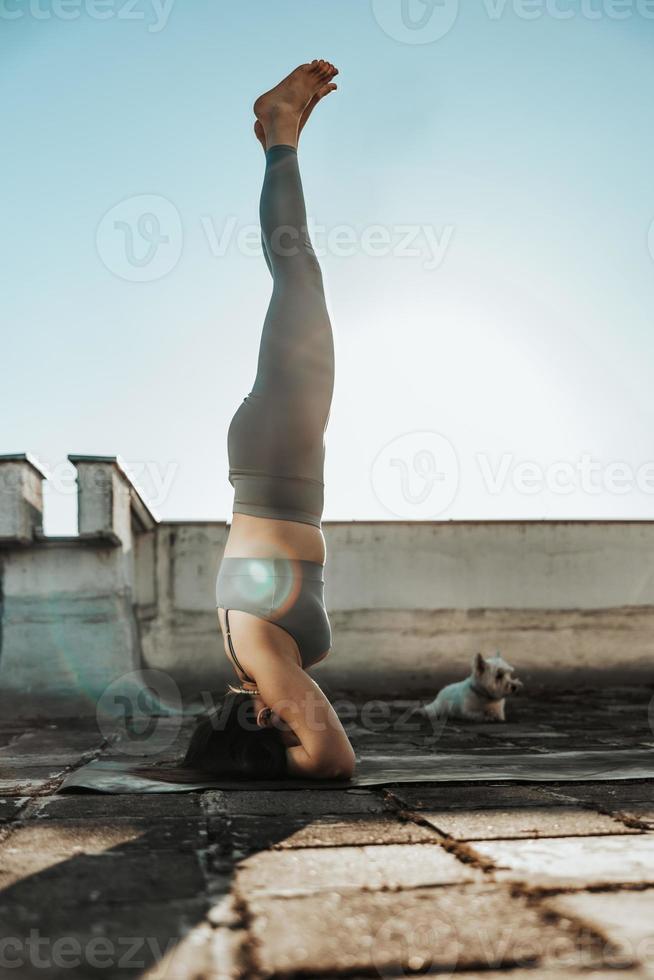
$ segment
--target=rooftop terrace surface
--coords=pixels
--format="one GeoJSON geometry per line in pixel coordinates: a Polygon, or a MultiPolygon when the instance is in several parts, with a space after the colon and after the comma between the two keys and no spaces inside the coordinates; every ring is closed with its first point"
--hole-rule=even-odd
{"type": "Polygon", "coordinates": [[[601,750],[616,757],[654,749],[652,689],[549,691],[514,700],[507,725],[449,725],[441,733],[407,722],[407,701],[388,703],[383,717],[359,710],[348,727],[359,756],[392,758],[394,765],[433,753],[436,771],[440,752],[474,756],[481,781],[485,758],[534,753],[534,780],[527,782],[394,783],[380,788],[228,790],[140,795],[55,794],[64,776],[96,757],[147,764],[179,757],[190,727],[160,718],[154,736],[139,748],[88,720],[0,723],[0,977],[76,977],[223,978],[439,975],[493,978],[654,977],[654,780],[538,782],[538,761],[552,752],[601,750]]]}

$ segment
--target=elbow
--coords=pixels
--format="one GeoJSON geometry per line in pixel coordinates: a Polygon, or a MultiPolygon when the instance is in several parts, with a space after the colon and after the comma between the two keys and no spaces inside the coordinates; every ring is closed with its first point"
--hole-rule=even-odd
{"type": "Polygon", "coordinates": [[[326,779],[339,779],[348,780],[352,778],[354,774],[356,766],[356,758],[353,751],[345,755],[334,758],[328,758],[316,760],[314,772],[315,778],[326,779]]]}

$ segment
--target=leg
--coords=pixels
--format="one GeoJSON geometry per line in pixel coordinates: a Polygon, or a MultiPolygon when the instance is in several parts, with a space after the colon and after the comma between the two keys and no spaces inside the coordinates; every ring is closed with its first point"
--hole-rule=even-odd
{"type": "Polygon", "coordinates": [[[308,237],[306,213],[296,150],[288,146],[276,145],[267,151],[266,171],[261,200],[261,222],[263,238],[273,277],[273,292],[263,328],[256,377],[252,392],[266,407],[268,445],[274,454],[267,471],[322,481],[323,439],[330,409],[334,379],[334,356],[332,330],[325,302],[321,270],[308,237]],[[270,422],[275,424],[276,438],[270,439],[270,422]]]}
{"type": "MultiPolygon", "coordinates": [[[[336,89],[336,84],[325,83],[312,97],[302,112],[299,120],[298,131],[298,137],[301,134],[318,102],[328,94],[336,89]]],[[[256,137],[260,142],[265,153],[267,149],[267,140],[265,131],[262,122],[257,119],[254,126],[254,130],[256,137]]],[[[272,268],[264,238],[262,233],[261,239],[262,245],[262,252],[268,268],[272,276],[272,268]]],[[[329,67],[328,75],[331,79],[338,73],[334,66],[328,63],[329,67]]]]}
{"type": "Polygon", "coordinates": [[[283,514],[306,510],[311,516],[306,523],[320,523],[316,513],[321,511],[324,453],[324,433],[329,415],[334,379],[334,356],[332,332],[325,301],[321,271],[308,236],[306,211],[295,145],[275,143],[279,133],[287,133],[289,140],[296,133],[302,110],[272,110],[265,99],[261,117],[273,119],[266,133],[266,166],[260,209],[264,252],[273,276],[273,291],[262,333],[255,384],[233,419],[229,435],[230,477],[239,480],[235,510],[260,516],[303,520],[283,514]],[[309,506],[302,506],[306,496],[309,506]]]}

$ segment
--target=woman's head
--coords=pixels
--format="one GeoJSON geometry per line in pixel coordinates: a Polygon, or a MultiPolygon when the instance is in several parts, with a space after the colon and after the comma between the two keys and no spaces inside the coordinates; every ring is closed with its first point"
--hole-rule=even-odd
{"type": "Polygon", "coordinates": [[[250,694],[229,692],[219,706],[206,713],[198,723],[194,731],[183,762],[183,767],[223,777],[273,779],[287,774],[286,748],[282,734],[276,727],[265,724],[261,712],[261,708],[250,694]]]}

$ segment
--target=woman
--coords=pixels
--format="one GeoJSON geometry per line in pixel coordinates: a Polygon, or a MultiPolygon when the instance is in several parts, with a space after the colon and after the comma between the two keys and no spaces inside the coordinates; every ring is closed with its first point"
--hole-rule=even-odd
{"type": "Polygon", "coordinates": [[[316,60],[300,67],[255,103],[255,133],[265,149],[266,163],[260,210],[264,254],[273,278],[273,292],[264,324],[254,387],[232,418],[228,436],[230,480],[234,488],[234,515],[216,586],[218,614],[226,651],[237,673],[240,685],[231,688],[222,705],[197,726],[184,765],[217,773],[258,777],[350,778],[356,764],[352,747],[330,703],[306,671],[330,653],[331,633],[323,597],[324,539],[322,533],[324,438],[332,397],[334,374],[333,338],[323,290],[321,271],[310,242],[297,156],[298,136],[318,101],[335,90],[336,68],[326,61],[316,60]]]}

